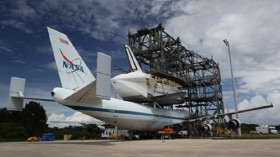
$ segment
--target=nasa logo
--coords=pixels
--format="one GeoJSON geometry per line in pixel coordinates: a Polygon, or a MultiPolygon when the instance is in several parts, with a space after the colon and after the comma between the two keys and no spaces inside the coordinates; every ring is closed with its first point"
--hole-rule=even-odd
{"type": "Polygon", "coordinates": [[[67,69],[67,71],[68,73],[79,72],[85,73],[82,65],[82,60],[79,58],[77,58],[71,61],[67,58],[61,50],[60,51],[62,56],[64,60],[63,59],[62,66],[63,68],[67,69]]]}
{"type": "Polygon", "coordinates": [[[84,72],[83,67],[80,65],[74,64],[73,65],[71,61],[71,63],[64,61],[63,62],[63,68],[69,69],[71,72],[77,71],[85,73],[84,72]]]}

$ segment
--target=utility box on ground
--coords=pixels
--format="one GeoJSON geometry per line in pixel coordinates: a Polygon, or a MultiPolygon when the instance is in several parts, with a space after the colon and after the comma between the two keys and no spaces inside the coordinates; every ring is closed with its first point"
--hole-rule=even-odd
{"type": "Polygon", "coordinates": [[[41,141],[54,141],[55,140],[54,133],[45,133],[47,134],[43,134],[41,138],[41,141]]]}

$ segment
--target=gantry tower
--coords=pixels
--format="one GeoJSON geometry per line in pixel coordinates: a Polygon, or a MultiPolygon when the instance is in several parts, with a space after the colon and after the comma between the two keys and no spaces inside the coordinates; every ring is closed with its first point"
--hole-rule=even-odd
{"type": "Polygon", "coordinates": [[[186,48],[182,45],[179,37],[175,39],[166,32],[160,23],[157,27],[151,28],[145,28],[139,29],[135,34],[128,33],[128,42],[141,67],[147,72],[157,76],[169,79],[183,86],[185,92],[184,101],[186,103],[179,105],[175,105],[178,107],[188,108],[192,117],[197,117],[219,113],[224,113],[224,108],[222,90],[221,78],[219,65],[211,58],[204,57],[193,51],[186,48]]]}

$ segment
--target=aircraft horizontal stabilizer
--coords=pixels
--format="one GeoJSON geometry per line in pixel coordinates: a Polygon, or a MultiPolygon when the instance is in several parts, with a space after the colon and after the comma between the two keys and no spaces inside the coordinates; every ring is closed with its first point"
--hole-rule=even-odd
{"type": "Polygon", "coordinates": [[[23,99],[33,100],[38,101],[44,101],[53,102],[55,101],[51,98],[45,98],[31,97],[23,97],[23,99]]]}
{"type": "Polygon", "coordinates": [[[7,109],[10,110],[18,111],[22,111],[23,107],[23,99],[24,95],[25,83],[26,80],[21,78],[13,77],[11,78],[9,94],[8,105],[7,109]]]}
{"type": "Polygon", "coordinates": [[[9,94],[8,105],[7,109],[13,111],[22,111],[23,107],[23,103],[24,99],[34,100],[41,101],[54,101],[53,99],[45,98],[26,97],[24,96],[25,84],[26,80],[22,78],[12,77],[11,78],[9,94]]]}

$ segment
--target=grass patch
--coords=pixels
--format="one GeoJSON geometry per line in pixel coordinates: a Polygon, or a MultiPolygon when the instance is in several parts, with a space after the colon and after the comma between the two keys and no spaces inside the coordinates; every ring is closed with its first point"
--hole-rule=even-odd
{"type": "Polygon", "coordinates": [[[279,135],[269,134],[270,135],[266,134],[242,134],[242,136],[240,137],[235,136],[237,137],[229,137],[217,138],[213,138],[216,139],[280,139],[280,135],[278,134],[279,135]]]}

